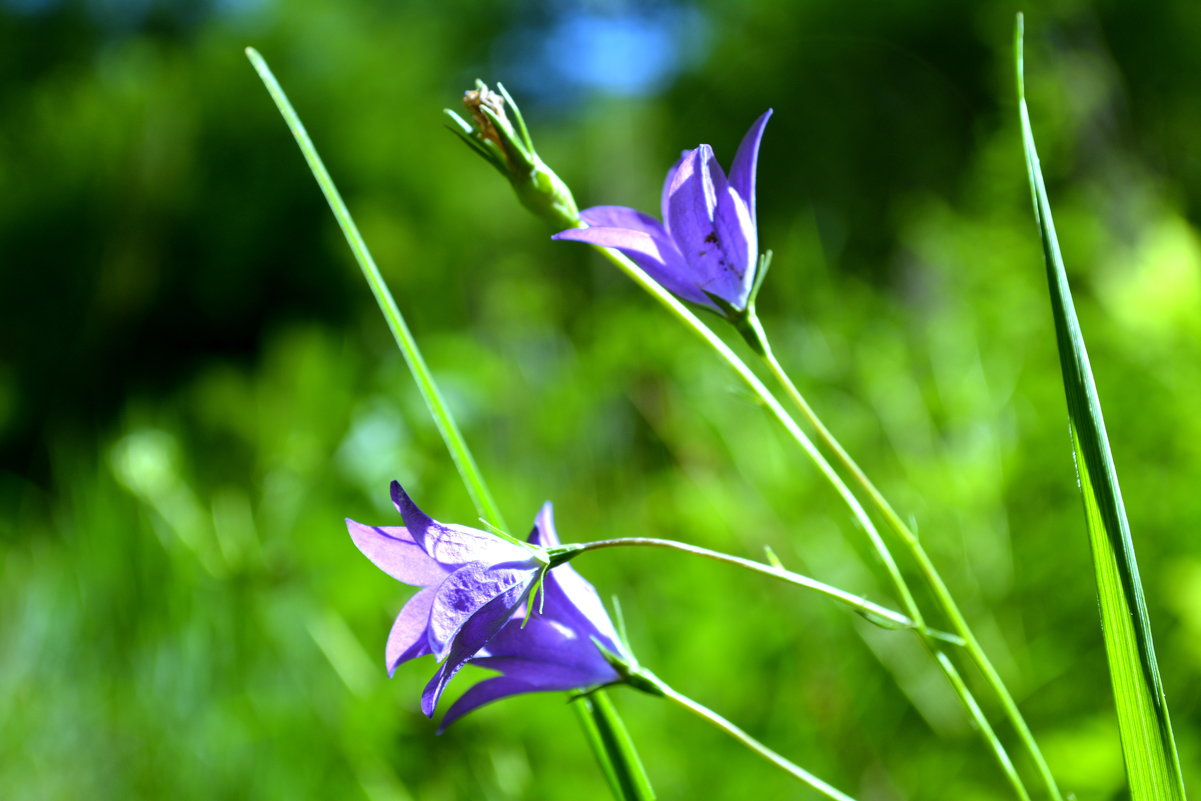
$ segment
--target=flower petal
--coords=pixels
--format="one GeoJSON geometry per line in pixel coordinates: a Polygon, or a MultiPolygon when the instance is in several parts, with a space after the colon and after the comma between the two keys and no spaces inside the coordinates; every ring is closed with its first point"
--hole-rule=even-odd
{"type": "Polygon", "coordinates": [[[616,673],[590,639],[598,634],[591,625],[576,630],[565,623],[540,615],[527,619],[513,618],[488,643],[486,656],[477,655],[472,661],[480,666],[508,672],[508,666],[517,663],[535,663],[569,669],[585,678],[578,686],[607,682],[616,678],[616,673]]]}
{"type": "Polygon", "coordinates": [[[702,145],[695,149],[687,152],[675,168],[670,172],[665,190],[664,224],[666,229],[687,260],[691,263],[691,251],[704,247],[705,241],[711,230],[713,216],[717,203],[717,197],[712,166],[715,161],[712,149],[707,145],[702,145]]]}
{"type": "MultiPolygon", "coordinates": [[[[494,565],[483,562],[472,562],[462,566],[443,581],[439,586],[430,612],[429,635],[431,649],[439,660],[443,660],[458,643],[477,629],[486,616],[500,618],[491,628],[486,626],[488,639],[505,623],[524,599],[538,573],[540,567],[534,559],[523,564],[494,565]],[[514,598],[511,604],[493,604],[496,599],[514,598]],[[476,628],[468,628],[468,624],[473,624],[476,628]]],[[[470,648],[467,657],[474,655],[485,644],[481,641],[470,648]]]]}
{"type": "Polygon", "coordinates": [[[452,705],[443,718],[438,730],[439,735],[451,724],[468,713],[482,706],[497,700],[514,695],[542,690],[520,679],[512,679],[506,676],[497,676],[485,680],[471,687],[452,705]]]}
{"type": "Polygon", "coordinates": [[[437,592],[436,587],[428,587],[417,592],[405,605],[397,617],[390,632],[386,647],[386,665],[389,677],[393,675],[397,667],[404,662],[432,653],[429,643],[429,624],[431,608],[437,592]]]}
{"type": "Polygon", "coordinates": [[[621,228],[642,232],[655,236],[662,236],[666,233],[663,225],[659,221],[644,213],[631,208],[620,206],[598,206],[586,209],[580,212],[580,219],[587,223],[590,227],[621,228]]]}
{"type": "Polygon", "coordinates": [[[529,589],[529,584],[516,584],[490,600],[465,621],[450,643],[446,658],[422,693],[422,711],[431,718],[438,701],[448,682],[476,653],[480,651],[507,621],[524,599],[529,589]]]}
{"type": "Polygon", "coordinates": [[[744,200],[748,207],[752,225],[756,220],[756,177],[758,153],[764,129],[774,110],[769,109],[754,122],[741,142],[731,165],[729,176],[729,184],[744,200]]]}
{"type": "Polygon", "coordinates": [[[474,561],[483,561],[497,563],[522,560],[530,555],[523,547],[501,539],[488,532],[457,525],[446,525],[434,520],[420,510],[397,481],[391,483],[391,493],[394,504],[406,523],[410,536],[427,554],[443,565],[452,568],[474,561]]]}
{"type": "Polygon", "coordinates": [[[449,572],[418,546],[405,527],[377,527],[364,525],[347,518],[345,522],[352,539],[360,551],[385,573],[403,583],[415,586],[426,587],[441,581],[449,572]]]}
{"type": "Polygon", "coordinates": [[[574,632],[584,641],[589,641],[593,635],[614,652],[623,653],[619,638],[595,588],[569,564],[563,564],[549,571],[543,581],[542,590],[546,595],[543,599],[541,616],[561,623],[574,632]]]}
{"type": "Polygon", "coordinates": [[[560,543],[553,521],[553,506],[550,501],[546,501],[535,518],[534,527],[528,540],[531,544],[548,549],[558,547],[560,543]]]}
{"type": "Polygon", "coordinates": [[[754,278],[754,269],[757,259],[757,233],[749,209],[741,196],[731,188],[727,188],[719,199],[714,221],[714,250],[697,257],[705,266],[697,272],[703,276],[698,283],[701,289],[723,299],[739,310],[745,308],[754,278]]]}
{"type": "Polygon", "coordinates": [[[693,296],[712,306],[705,292],[715,295],[740,308],[745,305],[745,294],[741,290],[751,263],[753,246],[757,246],[754,228],[745,212],[745,203],[731,190],[708,145],[702,145],[687,156],[670,176],[667,203],[667,227],[688,266],[686,276],[693,296]]]}
{"type": "Polygon", "coordinates": [[[651,234],[644,231],[620,228],[592,227],[580,229],[570,229],[554,235],[551,239],[577,241],[618,249],[630,258],[653,279],[673,294],[690,301],[710,305],[708,298],[696,289],[695,282],[691,280],[690,269],[673,241],[664,234],[651,234]]]}

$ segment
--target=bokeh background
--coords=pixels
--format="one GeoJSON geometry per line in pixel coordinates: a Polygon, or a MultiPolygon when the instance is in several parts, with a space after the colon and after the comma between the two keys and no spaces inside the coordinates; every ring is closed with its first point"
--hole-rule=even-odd
{"type": "MultiPolygon", "coordinates": [[[[554,243],[496,175],[444,130],[441,115],[477,77],[504,82],[523,105],[541,151],[586,205],[614,203],[656,210],[663,173],[681,149],[708,141],[727,164],[748,123],[774,106],[760,161],[760,242],[777,256],[759,305],[783,360],[833,428],[919,529],[1018,698],[1065,788],[1089,799],[1123,798],[1123,775],[1039,251],[1020,153],[1011,62],[1014,2],[656,2],[513,0],[348,3],[335,0],[2,0],[0,25],[0,797],[11,799],[604,799],[607,793],[563,694],[514,698],[475,713],[439,737],[416,703],[433,664],[411,663],[386,680],[382,646],[407,590],[376,570],[349,543],[341,518],[395,524],[386,485],[397,477],[435,518],[470,523],[476,517],[348,251],[288,133],[241,51],[254,44],[272,64],[329,164],[518,535],[544,499],[553,499],[564,540],[654,534],[753,556],[769,545],[789,566],[891,603],[862,537],[832,493],[724,369],[624,278],[581,246],[554,243]]],[[[1026,7],[1028,95],[1065,253],[1103,401],[1144,576],[1164,678],[1188,781],[1201,788],[1201,415],[1201,103],[1201,7],[1185,1],[1138,4],[1069,0],[1026,7]]],[[[910,636],[876,629],[825,600],[677,554],[610,550],[576,562],[606,596],[620,597],[633,644],[648,667],[860,799],[1006,799],[1006,786],[939,675],[910,636]]],[[[615,692],[662,798],[806,798],[807,792],[701,723],[651,697],[615,692]]],[[[483,673],[457,678],[452,696],[483,673]]]]}

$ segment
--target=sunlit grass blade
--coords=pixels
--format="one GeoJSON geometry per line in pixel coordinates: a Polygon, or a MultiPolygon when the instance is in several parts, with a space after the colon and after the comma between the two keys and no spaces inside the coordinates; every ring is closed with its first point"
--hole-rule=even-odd
{"type": "Polygon", "coordinates": [[[576,698],[573,703],[576,708],[590,744],[615,797],[632,801],[653,801],[656,797],[643,768],[635,747],[622,720],[605,692],[598,691],[576,698]]]}
{"type": "Polygon", "coordinates": [[[1134,801],[1171,801],[1185,797],[1181,770],[1156,660],[1149,620],[1128,524],[1104,424],[1101,407],[1059,249],[1024,96],[1022,41],[1022,16],[1018,15],[1015,34],[1015,62],[1024,151],[1037,221],[1040,228],[1067,404],[1072,444],[1085,511],[1101,611],[1104,636],[1131,796],[1134,801]]]}
{"type": "MultiPolygon", "coordinates": [[[[402,315],[342,198],[294,108],[263,58],[255,49],[247,47],[245,52],[285,120],[339,224],[421,393],[430,414],[437,426],[480,517],[492,525],[499,535],[512,540],[499,510],[449,408],[444,399],[402,315]]],[[[619,778],[613,785],[615,797],[622,801],[649,801],[654,798],[650,783],[632,742],[616,710],[602,691],[597,691],[587,710],[588,718],[585,727],[605,776],[619,778]],[[604,735],[597,741],[593,731],[604,735]]]]}

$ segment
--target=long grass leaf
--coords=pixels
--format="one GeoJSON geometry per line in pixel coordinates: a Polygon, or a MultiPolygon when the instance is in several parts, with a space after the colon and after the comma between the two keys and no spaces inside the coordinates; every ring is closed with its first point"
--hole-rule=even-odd
{"type": "MultiPolygon", "coordinates": [[[[479,515],[502,530],[496,533],[510,539],[500,512],[447,404],[444,399],[392,295],[388,289],[350,213],[294,108],[263,58],[254,48],[246,48],[245,52],[285,120],[334,214],[413,376],[479,515]]],[[[618,801],[653,801],[654,793],[631,739],[618,714],[603,690],[597,690],[583,717],[586,735],[618,801]]]]}
{"type": "Polygon", "coordinates": [[[1134,550],[1096,388],[1062,260],[1024,96],[1022,41],[1022,16],[1018,15],[1015,36],[1016,75],[1024,150],[1036,218],[1040,228],[1069,417],[1071,440],[1084,506],[1100,604],[1103,631],[1131,797],[1135,801],[1183,801],[1185,794],[1180,766],[1155,654],[1150,624],[1134,550]]]}

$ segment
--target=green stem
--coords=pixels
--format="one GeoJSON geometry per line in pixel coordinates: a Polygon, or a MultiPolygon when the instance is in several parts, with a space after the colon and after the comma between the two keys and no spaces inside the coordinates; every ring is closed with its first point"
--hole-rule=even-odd
{"type": "MultiPolygon", "coordinates": [[[[839,495],[867,534],[899,596],[906,614],[915,622],[915,630],[954,687],[957,682],[957,674],[949,660],[937,659],[940,650],[925,632],[925,622],[913,596],[890,551],[874,524],[850,489],[792,417],[749,367],[709,328],[680,302],[629,259],[617,251],[598,246],[593,247],[631,278],[717,353],[759,399],[793,438],[839,495]]],[[[1002,770],[1015,786],[1019,799],[1028,797],[1003,747],[969,690],[964,686],[965,695],[959,694],[968,715],[972,718],[995,755],[1002,770]]],[[[1000,686],[999,696],[1009,697],[998,675],[993,687],[1000,686]]],[[[965,622],[962,631],[966,630],[965,642],[976,642],[965,622]]],[[[978,662],[983,653],[977,642],[973,659],[978,662]]],[[[1057,801],[1061,798],[1056,789],[1052,794],[1057,801]]],[[[1016,708],[1010,697],[1010,704],[1015,712],[1016,708]]],[[[757,325],[752,311],[750,318],[757,325]]],[[[1026,744],[1034,743],[1031,736],[1026,744]]]]}
{"type": "Polygon", "coordinates": [[[864,491],[892,530],[909,550],[940,607],[949,620],[954,631],[964,640],[966,651],[1000,701],[1003,710],[1035,764],[1053,799],[1060,801],[1062,796],[1047,763],[1014,699],[974,634],[936,567],[916,535],[897,513],[888,501],[817,415],[778,361],[753,309],[748,316],[748,323],[759,337],[760,350],[767,367],[805,419],[812,425],[819,439],[851,476],[856,484],[864,491]]]}
{"type": "Polygon", "coordinates": [[[679,693],[656,677],[643,672],[643,676],[649,680],[662,695],[692,713],[714,725],[769,762],[785,771],[806,785],[835,801],[856,801],[852,797],[840,791],[771,749],[722,716],[693,700],[679,693]]]}
{"type": "Polygon", "coordinates": [[[919,626],[924,625],[923,618],[914,598],[890,551],[879,534],[874,523],[849,488],[796,422],[750,368],[706,325],[673,296],[624,255],[611,249],[596,246],[597,250],[664,306],[690,330],[708,344],[748,387],[809,457],[848,507],[857,522],[863,527],[885,568],[907,614],[919,626]]]}
{"type": "MultiPolygon", "coordinates": [[[[919,626],[910,618],[896,611],[869,601],[862,597],[809,577],[788,570],[782,567],[763,563],[678,541],[657,538],[629,537],[566,545],[550,551],[552,566],[587,551],[618,547],[654,547],[678,551],[733,565],[820,593],[852,608],[874,622],[896,628],[915,629],[919,626]]],[[[954,635],[926,629],[925,633],[935,638],[959,645],[963,644],[961,639],[954,635]]]]}
{"type": "MultiPolygon", "coordinates": [[[[463,437],[395,301],[387,287],[351,215],[292,105],[268,66],[256,49],[247,47],[245,52],[271,96],[293,135],[342,230],[446,445],[478,514],[501,532],[508,532],[503,518],[463,437]]],[[[591,727],[585,727],[589,733],[598,730],[618,734],[594,741],[596,756],[607,776],[616,775],[620,780],[614,784],[614,794],[625,801],[653,801],[654,795],[649,780],[617,712],[602,691],[597,691],[587,711],[593,719],[591,727]]]]}
{"type": "Polygon", "coordinates": [[[502,530],[507,531],[500,510],[489,491],[454,419],[403,317],[346,206],[296,112],[266,63],[254,48],[246,48],[246,53],[289,127],[329,205],[373,294],[441,435],[478,513],[482,518],[502,530]]]}

